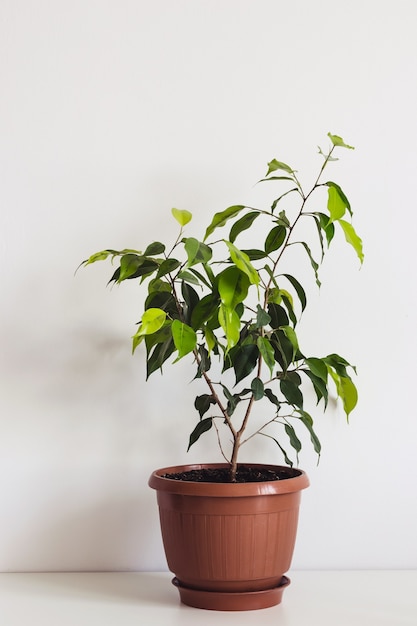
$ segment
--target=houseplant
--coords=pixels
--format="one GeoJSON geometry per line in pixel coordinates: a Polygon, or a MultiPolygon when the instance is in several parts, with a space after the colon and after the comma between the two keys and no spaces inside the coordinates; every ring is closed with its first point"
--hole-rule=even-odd
{"type": "Polygon", "coordinates": [[[186,227],[193,217],[188,210],[171,209],[180,231],[170,247],[156,240],[143,250],[106,250],[93,254],[81,264],[86,266],[105,259],[119,260],[109,282],[118,284],[126,280],[148,281],[143,314],[133,337],[133,351],[143,344],[146,351],[147,378],[174,356],[174,364],[188,355],[194,361],[195,379],[206,388],[195,397],[196,425],[189,436],[188,449],[210,430],[217,438],[224,463],[163,468],[153,473],[148,484],[157,490],[163,538],[168,562],[183,602],[199,607],[231,610],[259,608],[279,603],[288,580],[284,575],[290,565],[297,524],[300,490],[308,486],[306,474],[295,467],[289,449],[297,459],[303,444],[298,431],[304,428],[318,456],[322,452],[312,416],[305,407],[305,385],[309,385],[325,411],[331,390],[342,402],[347,417],[357,404],[357,391],[350,372],[355,368],[336,352],[323,357],[303,355],[297,334],[297,323],[307,304],[306,292],[298,277],[281,269],[286,252],[299,249],[312,269],[316,282],[320,286],[318,269],[338,226],[362,263],[362,243],[351,223],[352,210],[345,194],[337,182],[321,180],[339,148],[352,149],[341,137],[329,133],[330,145],[327,151],[319,150],[322,161],[315,183],[305,192],[295,169],[273,158],[262,181],[272,181],[284,187],[268,209],[236,205],[214,214],[202,238],[189,237],[186,227]],[[238,464],[240,448],[254,436],[265,437],[274,443],[286,466],[238,464]],[[259,243],[243,249],[235,243],[250,229],[259,243]],[[324,189],[328,194],[322,211],[314,209],[310,198],[324,189]],[[261,423],[252,421],[253,408],[263,402],[266,415],[261,423]],[[310,228],[300,241],[297,234],[301,222],[310,223],[310,228]],[[217,234],[227,224],[228,236],[217,234]],[[283,204],[296,198],[285,211],[283,204]],[[225,431],[229,442],[221,435],[225,431]]]}

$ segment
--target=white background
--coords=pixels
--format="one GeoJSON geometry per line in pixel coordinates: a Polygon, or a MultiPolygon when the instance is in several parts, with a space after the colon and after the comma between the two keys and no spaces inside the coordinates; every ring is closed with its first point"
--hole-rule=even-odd
{"type": "MultiPolygon", "coordinates": [[[[308,448],[299,463],[310,475],[312,486],[304,493],[294,568],[413,568],[417,567],[415,358],[416,132],[416,6],[414,0],[380,1],[159,0],[151,3],[140,0],[3,0],[0,10],[1,126],[0,289],[0,571],[164,569],[154,493],[146,486],[148,476],[155,467],[184,462],[221,460],[209,435],[186,454],[188,436],[195,423],[194,396],[201,391],[186,363],[156,375],[145,385],[143,352],[130,355],[130,338],[142,311],[137,285],[105,288],[112,269],[104,264],[73,274],[80,261],[101,248],[143,248],[148,242],[172,238],[172,206],[193,211],[195,234],[200,237],[212,214],[233,204],[257,201],[254,183],[266,173],[266,163],[274,157],[292,164],[306,181],[311,180],[321,163],[316,146],[327,147],[327,131],[339,134],[357,150],[341,152],[328,177],[341,183],[354,209],[354,224],[364,241],[366,259],[362,270],[350,249],[330,252],[322,272],[323,286],[318,294],[306,266],[311,308],[302,325],[302,347],[318,355],[337,350],[357,365],[360,403],[347,427],[340,408],[315,419],[324,450],[319,467],[308,448]]],[[[280,462],[275,448],[256,444],[244,454],[257,461],[280,462]]]]}

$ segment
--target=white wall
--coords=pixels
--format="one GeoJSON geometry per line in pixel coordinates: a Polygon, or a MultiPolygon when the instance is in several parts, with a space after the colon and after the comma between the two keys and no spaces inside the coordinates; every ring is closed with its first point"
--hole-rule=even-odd
{"type": "MultiPolygon", "coordinates": [[[[358,364],[360,404],[347,427],[340,412],[317,419],[324,450],[319,468],[309,451],[300,460],[313,482],[304,496],[295,568],[406,568],[417,567],[415,357],[416,130],[416,4],[411,0],[309,1],[249,0],[96,0],[3,0],[0,10],[1,123],[0,498],[0,570],[165,569],[153,492],[147,486],[147,477],[153,468],[178,462],[219,460],[214,443],[184,451],[196,415],[191,403],[199,388],[180,384],[181,371],[168,370],[162,380],[157,373],[145,387],[143,354],[130,356],[130,337],[141,312],[135,285],[106,290],[109,268],[99,266],[73,274],[77,264],[91,253],[106,247],[138,247],[169,234],[171,206],[192,210],[200,233],[212,212],[254,196],[253,184],[264,174],[267,161],[274,157],[288,161],[309,179],[320,163],[315,146],[326,145],[326,132],[341,134],[357,150],[344,153],[331,175],[345,187],[355,211],[355,225],[365,242],[366,262],[361,272],[351,252],[331,254],[323,271],[324,284],[320,296],[311,291],[312,311],[304,323],[304,342],[319,353],[337,349],[358,364]]],[[[276,461],[274,448],[255,451],[264,461],[276,461]]],[[[184,366],[183,374],[188,382],[193,372],[184,366]]]]}

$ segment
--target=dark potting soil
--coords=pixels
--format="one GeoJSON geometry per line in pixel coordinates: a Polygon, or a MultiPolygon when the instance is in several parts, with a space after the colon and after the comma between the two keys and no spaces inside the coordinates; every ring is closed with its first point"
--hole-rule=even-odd
{"type": "MultiPolygon", "coordinates": [[[[282,467],[278,469],[253,467],[248,465],[243,465],[238,468],[236,475],[236,482],[241,483],[271,481],[281,480],[291,478],[299,474],[298,470],[282,467]]],[[[218,483],[226,483],[230,482],[230,470],[227,468],[204,468],[200,469],[195,469],[177,473],[167,473],[162,476],[165,478],[182,481],[218,483]]]]}

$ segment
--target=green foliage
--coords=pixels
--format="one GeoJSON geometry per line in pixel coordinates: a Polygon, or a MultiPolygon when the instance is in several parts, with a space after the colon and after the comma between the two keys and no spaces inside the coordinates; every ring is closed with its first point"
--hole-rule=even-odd
{"type": "Polygon", "coordinates": [[[338,227],[361,262],[363,258],[362,242],[352,223],[352,209],[346,194],[335,181],[320,182],[323,172],[336,158],[335,153],[341,148],[352,149],[341,137],[328,133],[331,144],[327,151],[318,150],[324,160],[313,188],[305,191],[298,179],[296,170],[280,160],[272,159],[262,180],[285,187],[268,208],[253,208],[237,204],[215,213],[206,229],[203,237],[183,236],[184,229],[193,217],[187,210],[172,209],[172,214],[179,226],[178,236],[170,246],[154,240],[141,251],[130,249],[117,250],[107,249],[92,255],[81,264],[85,266],[104,260],[119,261],[109,281],[116,283],[134,279],[147,283],[143,314],[133,338],[133,351],[143,343],[146,351],[146,377],[163,368],[169,358],[176,362],[186,356],[193,357],[196,379],[209,387],[194,400],[198,421],[189,438],[188,449],[215,425],[222,453],[229,458],[233,475],[240,446],[254,435],[263,435],[276,444],[286,463],[293,464],[282,442],[284,436],[297,460],[302,447],[299,429],[305,429],[318,456],[322,447],[315,431],[313,418],[306,410],[308,385],[325,411],[333,393],[338,397],[348,418],[357,403],[357,390],[350,374],[356,371],[346,359],[335,353],[322,357],[304,355],[300,347],[298,322],[307,307],[307,295],[299,276],[281,271],[281,260],[291,245],[306,259],[319,288],[319,269],[338,227]],[[250,416],[254,402],[263,404],[265,412],[264,425],[251,425],[250,416]],[[310,198],[319,187],[327,187],[327,201],[318,211],[310,198]],[[297,238],[297,225],[302,221],[310,221],[311,238],[297,238]],[[236,246],[236,239],[250,229],[252,247],[246,250],[236,246]],[[226,428],[232,443],[230,454],[226,455],[221,442],[221,427],[226,428]],[[211,234],[230,223],[229,236],[208,242],[211,234]],[[299,205],[294,209],[294,202],[283,209],[283,203],[289,194],[297,194],[299,205]],[[234,383],[228,383],[230,374],[234,375],[234,383]],[[218,373],[210,374],[215,366],[218,373]]]}

